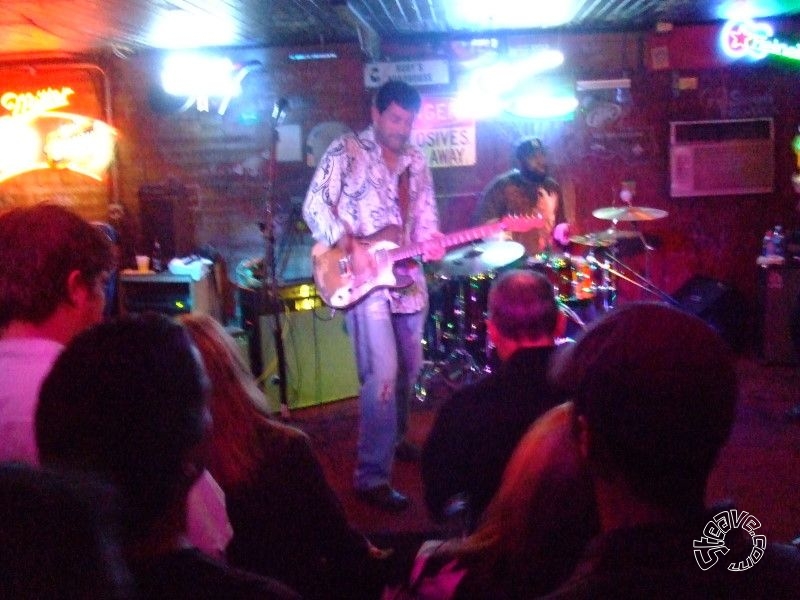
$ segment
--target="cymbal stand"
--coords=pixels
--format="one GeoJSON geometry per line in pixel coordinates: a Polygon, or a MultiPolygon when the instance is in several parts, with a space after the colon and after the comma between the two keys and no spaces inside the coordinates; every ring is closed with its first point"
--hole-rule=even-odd
{"type": "MultiPolygon", "coordinates": [[[[473,383],[485,374],[486,370],[482,367],[466,347],[467,330],[466,317],[465,287],[469,285],[469,278],[464,278],[460,283],[456,296],[453,311],[456,323],[456,345],[442,361],[435,360],[425,365],[415,385],[415,396],[419,402],[427,402],[429,395],[434,388],[442,384],[452,392],[460,386],[473,383]]],[[[440,339],[447,335],[441,333],[440,321],[436,326],[436,351],[438,352],[440,339]]]]}
{"type": "Polygon", "coordinates": [[[612,274],[653,295],[657,296],[670,304],[675,305],[679,304],[675,299],[665,292],[660,289],[648,278],[638,273],[631,267],[622,262],[621,260],[612,254],[608,254],[605,265],[597,263],[600,268],[607,272],[612,274]],[[629,276],[615,269],[610,265],[609,260],[627,272],[629,276]]]}

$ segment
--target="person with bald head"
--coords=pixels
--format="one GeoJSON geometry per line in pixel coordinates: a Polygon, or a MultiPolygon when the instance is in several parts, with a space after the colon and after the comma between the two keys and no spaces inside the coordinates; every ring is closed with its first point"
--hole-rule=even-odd
{"type": "Polygon", "coordinates": [[[556,346],[554,336],[559,314],[552,285],[544,275],[534,271],[512,270],[504,273],[492,284],[488,299],[487,332],[500,362],[499,368],[480,382],[458,390],[441,405],[423,450],[422,475],[427,506],[435,520],[445,521],[455,507],[466,504],[468,529],[475,524],[499,486],[503,470],[517,443],[534,420],[559,402],[546,380],[547,366],[556,346]]]}

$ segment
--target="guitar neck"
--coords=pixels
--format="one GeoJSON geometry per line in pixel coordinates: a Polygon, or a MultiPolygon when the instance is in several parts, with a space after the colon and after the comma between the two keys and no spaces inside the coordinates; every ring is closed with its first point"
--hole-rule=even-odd
{"type": "MultiPolygon", "coordinates": [[[[499,221],[447,234],[438,240],[440,244],[446,248],[457,245],[484,238],[497,233],[506,229],[503,221],[499,221]]],[[[422,243],[415,243],[405,246],[396,248],[389,251],[389,255],[392,261],[398,261],[420,255],[424,252],[422,243]]]]}

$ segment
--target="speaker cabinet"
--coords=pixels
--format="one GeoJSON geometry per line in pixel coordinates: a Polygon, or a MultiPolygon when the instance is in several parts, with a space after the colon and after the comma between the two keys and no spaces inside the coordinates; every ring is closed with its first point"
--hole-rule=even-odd
{"type": "Polygon", "coordinates": [[[673,296],[683,310],[701,318],[717,331],[734,351],[742,351],[747,337],[747,315],[743,300],[740,294],[731,287],[723,282],[709,277],[695,275],[686,282],[673,296]]]}
{"type": "Polygon", "coordinates": [[[796,364],[800,362],[796,344],[800,344],[800,340],[792,339],[800,327],[800,288],[800,269],[781,266],[769,266],[759,270],[760,322],[760,355],[765,362],[779,364],[796,364]]]}
{"type": "Polygon", "coordinates": [[[144,185],[138,191],[141,231],[141,252],[149,253],[157,239],[161,247],[163,261],[168,261],[175,256],[186,256],[194,252],[195,244],[195,216],[192,207],[193,202],[189,189],[179,183],[160,185],[144,185]]]}
{"type": "MultiPolygon", "coordinates": [[[[337,311],[331,318],[327,309],[310,310],[280,313],[280,318],[286,362],[287,384],[287,402],[290,409],[315,405],[358,395],[359,386],[352,345],[344,327],[343,313],[337,311]]],[[[278,364],[274,333],[275,315],[262,315],[259,319],[262,363],[263,369],[262,378],[269,408],[275,411],[280,410],[280,390],[278,376],[278,364]]]]}

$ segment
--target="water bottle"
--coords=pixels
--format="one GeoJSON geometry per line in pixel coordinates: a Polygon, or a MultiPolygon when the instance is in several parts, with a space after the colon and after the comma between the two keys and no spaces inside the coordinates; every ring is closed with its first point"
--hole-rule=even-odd
{"type": "Polygon", "coordinates": [[[775,249],[773,237],[773,230],[767,230],[764,235],[762,245],[762,256],[767,257],[775,255],[775,249]]]}
{"type": "Polygon", "coordinates": [[[776,225],[773,231],[772,236],[772,240],[774,251],[775,256],[784,256],[785,252],[785,236],[781,225],[776,225]]]}
{"type": "Polygon", "coordinates": [[[155,239],[153,245],[151,256],[150,266],[151,270],[157,273],[161,272],[163,269],[161,249],[161,245],[157,239],[155,239]]]}

